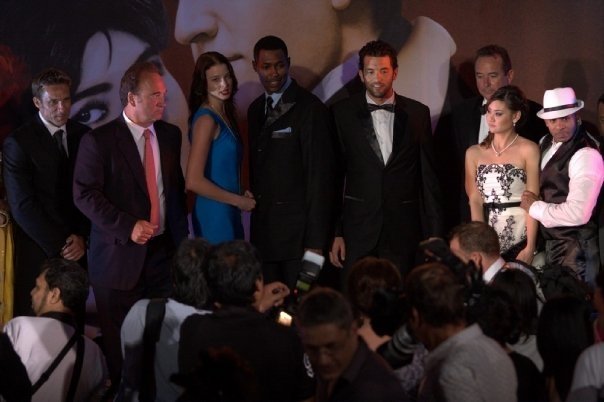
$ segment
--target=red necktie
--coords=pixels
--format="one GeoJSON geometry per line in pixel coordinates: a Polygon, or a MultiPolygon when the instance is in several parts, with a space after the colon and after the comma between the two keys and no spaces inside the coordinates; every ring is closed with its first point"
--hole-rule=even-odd
{"type": "Polygon", "coordinates": [[[157,183],[155,168],[155,164],[152,145],[151,143],[150,136],[152,133],[150,130],[146,129],[143,134],[145,141],[145,146],[143,164],[144,166],[146,182],[151,204],[150,222],[159,226],[160,220],[160,204],[157,183]]]}

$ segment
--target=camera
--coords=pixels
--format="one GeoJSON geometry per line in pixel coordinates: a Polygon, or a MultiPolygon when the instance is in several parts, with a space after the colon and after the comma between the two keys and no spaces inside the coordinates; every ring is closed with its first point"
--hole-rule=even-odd
{"type": "MultiPolygon", "coordinates": [[[[417,342],[406,326],[410,309],[403,289],[383,289],[374,294],[373,307],[369,313],[371,320],[372,329],[380,336],[387,335],[392,336],[391,340],[381,345],[377,352],[395,369],[408,364],[412,361],[417,342]]],[[[445,241],[440,238],[430,238],[420,243],[418,250],[422,257],[422,262],[440,262],[449,268],[464,286],[464,293],[465,302],[469,309],[477,304],[484,285],[481,273],[472,262],[466,264],[454,255],[445,241]]]]}
{"type": "Polygon", "coordinates": [[[287,326],[291,326],[293,317],[297,306],[304,295],[308,293],[317,279],[324,263],[325,259],[323,256],[311,251],[305,251],[302,260],[301,269],[297,278],[295,287],[286,300],[284,309],[278,310],[277,312],[276,321],[280,324],[287,326]]]}

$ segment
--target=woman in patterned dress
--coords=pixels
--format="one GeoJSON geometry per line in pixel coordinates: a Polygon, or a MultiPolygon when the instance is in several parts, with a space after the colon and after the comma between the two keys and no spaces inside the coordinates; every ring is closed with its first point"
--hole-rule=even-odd
{"type": "Polygon", "coordinates": [[[525,97],[520,89],[514,86],[504,86],[495,92],[486,105],[486,119],[489,129],[489,134],[483,142],[471,147],[466,151],[465,168],[465,185],[470,207],[472,220],[485,221],[498,232],[502,256],[507,259],[518,259],[530,265],[536,246],[538,223],[527,214],[519,205],[524,189],[539,194],[539,165],[540,153],[537,144],[518,135],[515,128],[525,121],[528,109],[525,97]]]}

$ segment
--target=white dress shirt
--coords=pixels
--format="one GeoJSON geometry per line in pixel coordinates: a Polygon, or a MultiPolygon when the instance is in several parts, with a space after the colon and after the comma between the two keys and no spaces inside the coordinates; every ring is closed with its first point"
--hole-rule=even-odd
{"type": "Polygon", "coordinates": [[[160,150],[155,131],[153,125],[146,127],[142,127],[132,122],[123,112],[123,116],[135,142],[142,163],[144,162],[145,144],[145,140],[143,134],[146,129],[150,130],[152,134],[149,138],[150,138],[153,151],[154,161],[160,205],[160,222],[159,227],[155,235],[158,235],[163,233],[165,229],[165,213],[166,209],[165,202],[165,197],[161,165],[160,150]]]}
{"type": "MultiPolygon", "coordinates": [[[[480,120],[480,126],[478,136],[478,144],[482,143],[486,138],[488,135],[489,130],[488,125],[486,121],[486,113],[481,115],[480,120]]],[[[486,106],[487,100],[483,98],[482,106],[486,106]]]]}
{"type": "MultiPolygon", "coordinates": [[[[597,201],[604,178],[604,165],[600,153],[595,149],[586,147],[579,150],[571,157],[569,164],[569,193],[565,202],[559,204],[537,201],[532,204],[529,210],[530,216],[540,222],[546,228],[583,225],[589,221],[597,201]]],[[[552,143],[551,147],[544,152],[541,165],[542,169],[560,147],[562,143],[552,143]]]]}
{"type": "Polygon", "coordinates": [[[500,257],[483,272],[483,279],[486,284],[488,284],[492,281],[494,277],[502,268],[505,264],[505,261],[500,257]]]}
{"type": "Polygon", "coordinates": [[[62,137],[62,145],[65,152],[68,157],[69,153],[67,143],[67,136],[66,125],[61,125],[63,126],[58,127],[49,122],[44,118],[40,112],[39,111],[39,116],[42,122],[51,134],[51,137],[53,137],[56,131],[63,130],[64,135],[62,137]]]}
{"type": "MultiPolygon", "coordinates": [[[[394,121],[395,113],[384,110],[374,110],[371,114],[374,129],[384,162],[386,164],[392,152],[394,121]]],[[[382,104],[394,104],[395,95],[394,94],[382,104]]],[[[366,93],[367,104],[376,104],[366,93]]]]}

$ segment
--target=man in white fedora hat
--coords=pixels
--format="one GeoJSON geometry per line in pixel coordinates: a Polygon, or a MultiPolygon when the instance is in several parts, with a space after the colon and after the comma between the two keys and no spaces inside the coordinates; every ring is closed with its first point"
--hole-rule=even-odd
{"type": "Polygon", "coordinates": [[[528,191],[524,192],[521,205],[532,217],[540,222],[541,233],[545,241],[545,254],[546,264],[560,264],[572,269],[576,275],[592,286],[599,268],[598,227],[594,211],[604,178],[604,166],[597,141],[583,128],[577,112],[584,107],[584,101],[576,99],[573,88],[565,87],[545,91],[542,109],[536,115],[544,120],[550,132],[540,141],[541,157],[540,198],[535,194],[528,191]]]}

